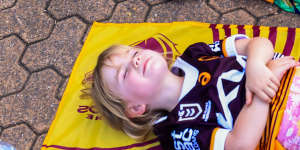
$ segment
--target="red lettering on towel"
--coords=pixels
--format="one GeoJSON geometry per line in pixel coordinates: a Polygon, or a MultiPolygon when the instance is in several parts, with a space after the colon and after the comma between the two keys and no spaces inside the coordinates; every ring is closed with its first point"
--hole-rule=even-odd
{"type": "Polygon", "coordinates": [[[79,106],[79,108],[77,110],[78,113],[83,113],[88,112],[89,106],[79,106]]]}
{"type": "Polygon", "coordinates": [[[86,119],[95,120],[102,120],[102,116],[98,113],[97,109],[92,105],[93,106],[79,105],[77,109],[77,112],[81,114],[83,113],[87,115],[86,118],[86,119]]]}

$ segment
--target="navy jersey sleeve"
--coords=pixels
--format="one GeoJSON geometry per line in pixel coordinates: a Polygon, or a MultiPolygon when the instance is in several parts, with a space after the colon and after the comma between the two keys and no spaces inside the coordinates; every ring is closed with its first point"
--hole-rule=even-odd
{"type": "Polygon", "coordinates": [[[280,53],[276,52],[275,52],[272,58],[274,60],[284,57],[284,55],[280,53]]]}
{"type": "Polygon", "coordinates": [[[184,59],[190,59],[194,60],[204,56],[223,56],[221,49],[221,46],[223,41],[217,41],[214,43],[209,45],[205,43],[201,42],[190,45],[184,52],[181,57],[184,59]]]}
{"type": "Polygon", "coordinates": [[[190,45],[185,51],[182,56],[183,58],[192,59],[199,59],[200,57],[207,56],[229,57],[238,55],[235,45],[235,40],[246,38],[249,38],[245,35],[239,34],[237,34],[224,39],[225,40],[217,41],[213,42],[215,43],[209,44],[208,44],[201,42],[190,45]]]}

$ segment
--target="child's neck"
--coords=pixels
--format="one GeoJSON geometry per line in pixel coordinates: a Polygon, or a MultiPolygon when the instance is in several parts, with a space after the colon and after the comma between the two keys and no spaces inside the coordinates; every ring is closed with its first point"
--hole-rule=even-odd
{"type": "Polygon", "coordinates": [[[171,72],[169,72],[169,73],[165,78],[163,81],[162,86],[160,91],[161,91],[158,95],[158,97],[155,102],[151,105],[152,109],[163,109],[169,111],[169,112],[173,110],[178,103],[180,101],[178,101],[180,96],[184,79],[184,77],[182,77],[175,75],[171,72]]]}

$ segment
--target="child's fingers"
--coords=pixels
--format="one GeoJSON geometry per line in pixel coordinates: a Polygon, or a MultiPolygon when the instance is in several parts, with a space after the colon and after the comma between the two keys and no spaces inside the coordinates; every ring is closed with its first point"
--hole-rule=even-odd
{"type": "Polygon", "coordinates": [[[283,75],[289,68],[294,67],[297,63],[297,62],[293,60],[291,60],[287,62],[282,66],[284,67],[283,70],[283,75]]]}
{"type": "Polygon", "coordinates": [[[271,99],[264,91],[260,91],[255,94],[262,100],[266,102],[270,102],[271,100],[271,99]]]}
{"type": "MultiPolygon", "coordinates": [[[[275,91],[269,87],[265,87],[267,88],[264,88],[265,95],[266,93],[268,97],[272,99],[276,94],[276,91],[275,91]]],[[[269,102],[270,102],[270,101],[269,100],[269,102]]]]}
{"type": "Polygon", "coordinates": [[[290,59],[294,60],[295,58],[292,56],[286,56],[282,58],[285,59],[290,59]]]}
{"type": "Polygon", "coordinates": [[[273,73],[270,78],[271,82],[275,84],[275,86],[279,87],[280,85],[280,81],[273,73]]]}
{"type": "Polygon", "coordinates": [[[279,86],[276,85],[272,82],[271,82],[268,84],[269,88],[273,89],[272,90],[277,92],[277,91],[279,87],[279,86]]]}
{"type": "Polygon", "coordinates": [[[294,60],[294,57],[292,56],[287,56],[277,59],[280,61],[293,60],[294,60]]]}
{"type": "Polygon", "coordinates": [[[246,89],[246,105],[250,105],[252,101],[253,95],[251,91],[247,88],[246,89]]]}

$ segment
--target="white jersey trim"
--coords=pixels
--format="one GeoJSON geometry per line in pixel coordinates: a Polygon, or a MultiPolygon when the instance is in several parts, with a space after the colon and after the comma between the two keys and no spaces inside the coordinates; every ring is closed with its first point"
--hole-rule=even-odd
{"type": "MultiPolygon", "coordinates": [[[[178,102],[180,102],[183,97],[196,85],[197,80],[199,73],[199,72],[196,68],[179,57],[178,57],[172,67],[177,67],[183,70],[185,74],[183,83],[182,88],[178,102]]],[[[168,118],[167,116],[164,116],[154,122],[154,124],[158,124],[158,123],[162,122],[168,118]]]]}
{"type": "Polygon", "coordinates": [[[199,75],[199,71],[193,66],[185,61],[179,57],[175,62],[173,66],[173,67],[177,67],[183,70],[185,74],[184,79],[180,96],[178,100],[179,101],[196,85],[198,76],[199,75]]]}
{"type": "Polygon", "coordinates": [[[242,39],[249,39],[249,37],[243,34],[235,34],[237,35],[233,35],[229,37],[225,40],[225,50],[227,53],[228,57],[235,56],[236,56],[236,59],[239,64],[245,69],[246,67],[246,61],[247,57],[242,55],[239,55],[237,52],[235,45],[235,40],[242,39]]]}
{"type": "Polygon", "coordinates": [[[228,57],[235,56],[239,55],[238,54],[235,46],[235,40],[240,39],[245,39],[243,38],[249,39],[249,37],[245,35],[241,34],[235,34],[237,35],[233,35],[227,38],[226,37],[225,44],[225,49],[228,55],[228,57]]]}
{"type": "Polygon", "coordinates": [[[272,59],[274,60],[284,57],[284,55],[280,53],[276,52],[274,52],[274,55],[272,59]]]}
{"type": "Polygon", "coordinates": [[[164,116],[160,118],[153,123],[156,124],[157,124],[167,119],[168,117],[169,116],[164,116]]]}
{"type": "Polygon", "coordinates": [[[215,139],[213,147],[214,147],[214,150],[224,150],[225,146],[225,144],[226,138],[228,134],[230,131],[230,130],[219,128],[218,128],[215,135],[215,139]]]}

